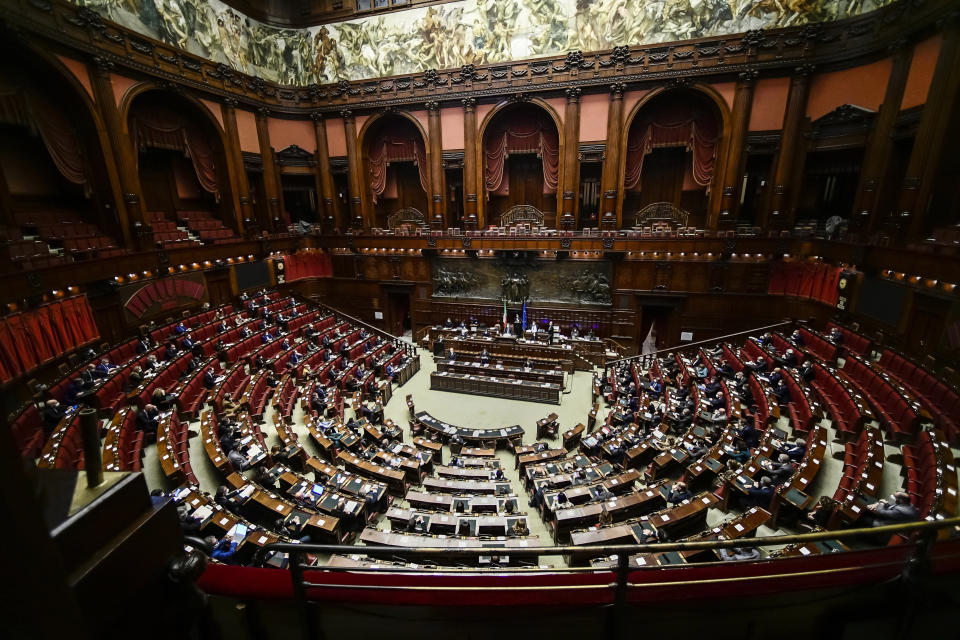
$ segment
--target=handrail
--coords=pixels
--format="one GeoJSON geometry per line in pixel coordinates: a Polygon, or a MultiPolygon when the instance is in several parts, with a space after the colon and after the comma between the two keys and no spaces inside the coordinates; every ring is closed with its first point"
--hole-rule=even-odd
{"type": "MultiPolygon", "coordinates": [[[[855,529],[720,540],[669,542],[623,545],[513,547],[446,548],[440,547],[417,547],[405,548],[377,545],[366,546],[276,542],[268,544],[258,549],[254,557],[254,563],[261,562],[269,552],[293,552],[298,554],[341,553],[368,555],[379,553],[422,556],[439,555],[454,557],[474,557],[484,555],[508,554],[512,556],[566,555],[577,556],[631,555],[641,553],[655,553],[738,548],[756,548],[774,545],[785,545],[826,540],[849,540],[875,537],[879,535],[919,531],[934,531],[960,525],[960,517],[926,520],[855,529]]],[[[305,569],[326,570],[326,567],[308,565],[305,569]]]]}
{"type": "MultiPolygon", "coordinates": [[[[617,629],[627,603],[629,589],[659,584],[630,579],[631,569],[643,570],[630,565],[631,554],[647,552],[690,551],[706,549],[746,548],[830,539],[846,540],[910,532],[931,532],[960,525],[960,516],[947,519],[923,521],[841,531],[827,531],[805,534],[724,540],[628,545],[507,548],[399,548],[387,546],[322,545],[276,542],[260,548],[254,555],[254,561],[262,565],[267,553],[286,552],[290,554],[289,568],[293,595],[296,600],[301,627],[301,637],[307,640],[318,638],[318,617],[308,606],[308,589],[376,590],[415,591],[426,590],[455,592],[492,590],[521,592],[548,589],[555,590],[600,590],[611,592],[610,629],[617,629]],[[302,563],[307,553],[357,553],[372,554],[428,556],[436,553],[450,557],[478,557],[482,555],[508,555],[515,557],[566,554],[573,556],[608,556],[616,554],[616,566],[583,570],[514,568],[495,567],[495,576],[554,573],[558,574],[597,575],[604,580],[600,583],[541,585],[496,583],[472,585],[440,583],[425,585],[384,582],[376,584],[350,581],[340,581],[330,584],[318,582],[308,574],[365,573],[364,567],[336,567],[307,565],[302,563]],[[607,578],[613,572],[614,580],[607,578]]],[[[930,553],[936,533],[924,537],[908,548],[909,558],[884,563],[891,568],[902,566],[901,575],[905,575],[911,566],[921,566],[930,553]]],[[[412,567],[404,566],[377,565],[375,574],[392,573],[412,573],[412,567]]],[[[666,576],[672,571],[689,569],[689,565],[647,568],[666,576]]],[[[738,584],[751,577],[740,574],[727,579],[738,584]]],[[[439,574],[440,570],[432,566],[420,569],[420,573],[439,574]]],[[[714,577],[710,581],[714,583],[725,582],[724,577],[714,577]]],[[[761,573],[756,576],[759,581],[770,575],[761,573]]],[[[477,570],[475,575],[487,575],[487,571],[477,570]]],[[[666,587],[673,583],[664,581],[666,587]]]]}
{"type": "Polygon", "coordinates": [[[781,322],[712,338],[661,349],[649,354],[642,354],[609,361],[606,366],[607,369],[612,366],[617,366],[637,360],[647,356],[655,357],[682,350],[686,350],[692,347],[696,347],[723,342],[727,342],[733,338],[758,333],[762,333],[781,328],[793,325],[795,320],[786,320],[781,322]]]}
{"type": "Polygon", "coordinates": [[[415,344],[401,337],[395,336],[362,320],[354,317],[328,304],[317,301],[312,302],[336,315],[347,319],[352,323],[360,325],[377,334],[389,340],[402,345],[405,350],[409,353],[411,348],[413,349],[412,355],[417,355],[417,348],[415,344]]]}

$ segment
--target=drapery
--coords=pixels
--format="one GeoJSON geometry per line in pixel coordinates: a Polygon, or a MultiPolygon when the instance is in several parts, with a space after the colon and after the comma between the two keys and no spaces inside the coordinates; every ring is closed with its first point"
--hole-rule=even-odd
{"type": "Polygon", "coordinates": [[[627,143],[625,179],[625,188],[639,191],[644,159],[654,148],[683,147],[692,152],[692,176],[696,185],[709,188],[713,178],[716,150],[719,134],[716,117],[697,104],[685,105],[672,102],[652,105],[639,113],[631,127],[627,143]]]}
{"type": "Polygon", "coordinates": [[[768,293],[772,295],[783,295],[820,301],[829,305],[836,305],[838,297],[837,285],[842,268],[822,263],[777,261],[772,264],[768,286],[768,293]]]}
{"type": "Polygon", "coordinates": [[[0,75],[0,122],[25,127],[33,134],[40,137],[51,159],[63,177],[75,184],[84,185],[89,192],[88,181],[85,172],[85,161],[77,133],[71,124],[65,113],[29,82],[22,82],[15,76],[4,70],[0,75]]]}
{"type": "Polygon", "coordinates": [[[217,185],[217,171],[210,141],[197,125],[183,115],[164,105],[139,105],[132,118],[132,131],[134,146],[138,149],[150,147],[178,151],[191,159],[199,183],[204,190],[214,194],[219,201],[219,191],[217,185]]]}
{"type": "Polygon", "coordinates": [[[511,153],[536,153],[542,162],[543,172],[543,193],[547,194],[555,192],[558,184],[559,164],[559,141],[556,125],[543,114],[523,114],[516,117],[502,118],[485,134],[484,154],[485,158],[484,171],[486,194],[505,195],[509,194],[509,173],[507,167],[507,159],[511,153]]]}
{"type": "Polygon", "coordinates": [[[405,132],[394,132],[380,131],[372,140],[369,148],[368,159],[368,168],[370,176],[370,184],[374,203],[386,191],[388,170],[390,162],[412,161],[417,166],[421,185],[425,192],[429,192],[427,174],[428,168],[425,155],[425,146],[422,138],[415,131],[405,132]]]}
{"type": "Polygon", "coordinates": [[[321,251],[312,251],[283,256],[285,279],[289,282],[305,278],[318,277],[332,277],[332,266],[329,254],[321,251]]]}
{"type": "Polygon", "coordinates": [[[86,296],[78,296],[52,302],[32,310],[12,314],[0,320],[0,382],[5,382],[65,353],[99,338],[99,333],[86,296]]]}

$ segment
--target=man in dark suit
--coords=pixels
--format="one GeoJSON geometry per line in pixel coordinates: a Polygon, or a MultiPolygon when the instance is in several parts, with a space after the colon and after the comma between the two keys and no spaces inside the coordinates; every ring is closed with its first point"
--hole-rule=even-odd
{"type": "Polygon", "coordinates": [[[94,386],[100,377],[93,364],[89,364],[80,374],[80,381],[84,389],[89,389],[94,386]]]}
{"type": "Polygon", "coordinates": [[[51,399],[46,401],[41,413],[45,435],[48,437],[65,416],[66,412],[56,399],[51,399]]]}
{"type": "Polygon", "coordinates": [[[165,360],[169,362],[176,358],[178,354],[178,350],[176,344],[172,339],[167,344],[164,352],[164,356],[165,360]]]}
{"type": "Polygon", "coordinates": [[[216,385],[216,378],[214,375],[212,368],[208,368],[204,373],[202,382],[203,386],[207,389],[213,389],[216,385]]]}
{"type": "Polygon", "coordinates": [[[145,433],[145,437],[156,433],[159,421],[159,410],[154,404],[147,404],[142,411],[137,412],[136,423],[137,428],[145,433]]]}
{"type": "Polygon", "coordinates": [[[147,352],[150,348],[150,343],[146,338],[142,337],[138,339],[135,348],[135,350],[138,354],[147,352]]]}

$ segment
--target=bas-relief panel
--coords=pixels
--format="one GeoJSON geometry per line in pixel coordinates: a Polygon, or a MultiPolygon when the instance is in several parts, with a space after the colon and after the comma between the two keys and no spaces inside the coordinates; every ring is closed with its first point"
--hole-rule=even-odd
{"type": "Polygon", "coordinates": [[[530,304],[554,303],[610,305],[611,301],[611,265],[609,261],[562,261],[556,262],[537,260],[519,261],[446,259],[438,258],[431,263],[433,292],[435,298],[461,298],[494,300],[517,304],[525,300],[530,304]]]}
{"type": "Polygon", "coordinates": [[[526,0],[511,2],[495,0],[464,0],[394,12],[304,29],[279,29],[256,22],[217,0],[72,0],[78,5],[94,9],[106,18],[151,37],[272,82],[295,85],[365,79],[457,67],[466,64],[497,63],[580,50],[586,52],[626,45],[665,42],[840,19],[869,12],[894,0],[808,0],[790,3],[773,0],[526,0]]]}

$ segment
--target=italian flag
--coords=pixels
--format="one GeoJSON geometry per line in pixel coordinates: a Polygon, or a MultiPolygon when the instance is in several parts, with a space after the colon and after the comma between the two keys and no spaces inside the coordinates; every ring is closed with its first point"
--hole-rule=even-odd
{"type": "Polygon", "coordinates": [[[502,320],[505,330],[508,323],[508,319],[507,310],[506,300],[504,298],[503,303],[503,318],[502,320]]]}

